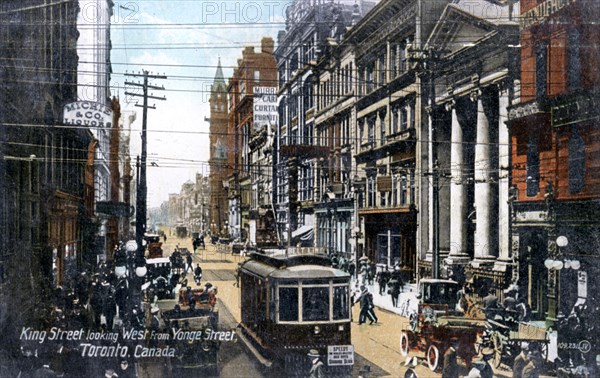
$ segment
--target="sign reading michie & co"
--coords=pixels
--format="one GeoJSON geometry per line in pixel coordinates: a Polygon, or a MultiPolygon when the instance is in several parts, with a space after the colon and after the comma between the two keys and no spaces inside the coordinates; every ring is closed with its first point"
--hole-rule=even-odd
{"type": "Polygon", "coordinates": [[[63,123],[67,125],[77,125],[95,127],[103,127],[110,128],[112,121],[112,109],[100,103],[88,101],[78,101],[72,103],[66,104],[63,109],[63,123]]]}
{"type": "Polygon", "coordinates": [[[520,17],[521,28],[527,28],[533,25],[541,22],[555,13],[559,11],[565,7],[578,1],[576,0],[546,0],[526,12],[520,17]]]}
{"type": "Polygon", "coordinates": [[[256,131],[268,125],[276,125],[278,121],[277,92],[277,87],[254,87],[253,100],[253,116],[254,130],[256,131]]]}

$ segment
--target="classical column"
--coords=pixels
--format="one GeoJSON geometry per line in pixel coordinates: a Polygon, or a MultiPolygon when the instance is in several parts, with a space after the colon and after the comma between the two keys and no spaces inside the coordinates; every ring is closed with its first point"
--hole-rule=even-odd
{"type": "Polygon", "coordinates": [[[511,257],[510,234],[510,218],[509,193],[509,184],[508,171],[510,164],[510,135],[506,123],[508,119],[509,94],[507,89],[499,91],[499,130],[498,134],[499,174],[498,186],[499,210],[499,260],[510,261],[511,257]]]}
{"type": "Polygon", "coordinates": [[[474,237],[475,261],[483,261],[495,260],[498,249],[498,231],[497,227],[498,207],[498,186],[496,173],[498,169],[497,148],[497,125],[498,119],[496,115],[498,103],[497,95],[488,91],[482,92],[478,91],[471,95],[472,100],[477,102],[477,118],[474,177],[475,181],[475,192],[474,199],[476,214],[476,228],[474,237]]]}
{"type": "Polygon", "coordinates": [[[458,118],[456,103],[447,104],[447,110],[451,111],[451,143],[450,158],[451,162],[450,167],[451,172],[450,191],[450,252],[446,262],[451,265],[465,263],[464,259],[468,261],[466,232],[467,206],[467,197],[464,170],[468,167],[465,167],[463,130],[458,118]]]}

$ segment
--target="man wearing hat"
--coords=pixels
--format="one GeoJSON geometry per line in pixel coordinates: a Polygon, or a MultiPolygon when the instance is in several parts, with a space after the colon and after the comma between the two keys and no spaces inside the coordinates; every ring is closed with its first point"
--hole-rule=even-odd
{"type": "Polygon", "coordinates": [[[325,378],[324,365],[320,358],[319,352],[315,349],[311,349],[308,354],[308,357],[311,358],[311,366],[309,374],[309,378],[325,378]]]}
{"type": "Polygon", "coordinates": [[[459,367],[457,361],[457,349],[456,351],[457,343],[457,338],[450,338],[450,346],[445,352],[443,358],[443,363],[442,378],[459,378],[459,367]]]}
{"type": "Polygon", "coordinates": [[[490,348],[484,348],[482,352],[482,359],[483,359],[482,363],[482,367],[480,370],[480,374],[482,378],[493,378],[493,370],[491,365],[490,362],[493,358],[495,354],[495,353],[494,349],[490,348]]]}
{"type": "Polygon", "coordinates": [[[160,320],[158,316],[159,310],[159,308],[157,307],[152,307],[150,313],[151,311],[152,316],[150,324],[150,329],[158,332],[160,324],[160,320]]]}
{"type": "Polygon", "coordinates": [[[513,374],[513,378],[521,378],[523,371],[524,367],[529,363],[528,352],[529,347],[528,343],[524,342],[520,345],[521,351],[514,361],[512,369],[513,374]]]}
{"type": "Polygon", "coordinates": [[[523,369],[521,377],[524,378],[538,378],[540,375],[540,371],[542,359],[540,351],[536,349],[532,349],[534,350],[529,351],[528,356],[529,361],[523,369]]]}

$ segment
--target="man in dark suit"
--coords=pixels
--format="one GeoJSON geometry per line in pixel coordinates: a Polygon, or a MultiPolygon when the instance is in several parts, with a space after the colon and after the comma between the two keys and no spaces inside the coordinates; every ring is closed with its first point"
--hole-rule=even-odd
{"type": "Polygon", "coordinates": [[[457,339],[450,339],[450,346],[444,354],[442,378],[459,378],[459,367],[457,361],[457,349],[456,351],[457,343],[457,339]]]}
{"type": "Polygon", "coordinates": [[[540,374],[541,360],[541,353],[537,350],[534,349],[528,353],[529,361],[523,369],[522,374],[522,378],[539,378],[540,374]]]}
{"type": "Polygon", "coordinates": [[[527,343],[523,342],[521,345],[521,351],[519,355],[515,358],[512,369],[513,373],[513,378],[521,378],[523,371],[524,367],[529,363],[529,359],[527,355],[529,347],[527,343]]]}

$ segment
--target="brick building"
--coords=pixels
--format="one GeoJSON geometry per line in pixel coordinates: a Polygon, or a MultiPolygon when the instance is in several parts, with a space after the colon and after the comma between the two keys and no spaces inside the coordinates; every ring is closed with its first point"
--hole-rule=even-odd
{"type": "Polygon", "coordinates": [[[600,4],[596,1],[564,1],[558,2],[523,0],[521,4],[521,96],[519,103],[509,108],[509,123],[511,134],[511,173],[513,217],[512,230],[512,243],[513,255],[518,268],[517,275],[519,286],[528,299],[536,317],[554,326],[559,319],[573,313],[578,307],[585,310],[577,318],[586,324],[578,333],[559,329],[559,336],[568,334],[580,340],[598,338],[598,333],[589,334],[591,315],[599,305],[598,291],[600,236],[600,148],[599,105],[600,73],[597,68],[600,63],[600,35],[597,21],[600,16],[600,4]]]}
{"type": "MultiPolygon", "coordinates": [[[[229,106],[228,123],[228,134],[233,135],[234,149],[233,154],[234,158],[233,173],[230,177],[229,230],[231,237],[243,240],[249,238],[255,244],[275,243],[277,239],[274,222],[274,214],[272,208],[272,173],[273,162],[272,147],[275,122],[255,122],[254,106],[267,106],[258,104],[263,102],[261,97],[255,96],[255,88],[260,87],[262,92],[268,87],[272,93],[270,97],[276,97],[277,69],[274,53],[274,40],[267,36],[261,40],[260,52],[255,52],[253,46],[244,49],[228,85],[229,106]]],[[[257,111],[277,116],[277,110],[274,105],[272,110],[265,112],[261,109],[257,111]]]]}

